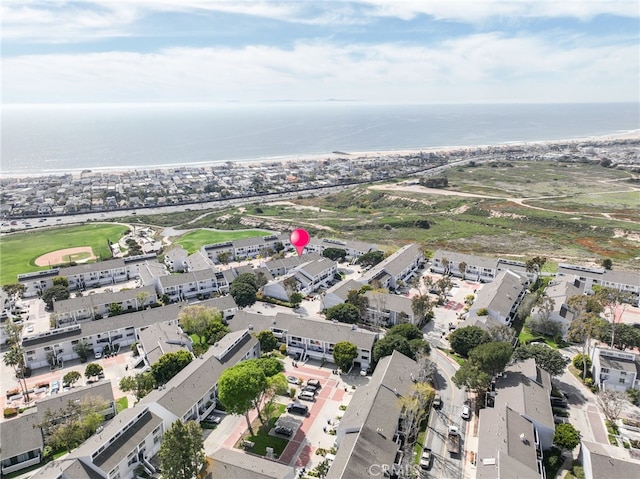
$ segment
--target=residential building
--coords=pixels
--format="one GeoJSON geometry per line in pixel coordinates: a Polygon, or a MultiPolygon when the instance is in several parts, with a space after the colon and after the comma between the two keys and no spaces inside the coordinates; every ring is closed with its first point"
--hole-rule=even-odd
{"type": "Polygon", "coordinates": [[[327,258],[320,258],[320,259],[309,261],[301,264],[289,272],[286,276],[275,279],[263,286],[262,291],[265,296],[270,297],[284,301],[289,301],[289,289],[285,283],[289,278],[293,278],[295,282],[294,290],[306,296],[316,291],[322,287],[327,287],[329,282],[332,282],[337,271],[337,263],[327,258]]]}
{"type": "Polygon", "coordinates": [[[367,291],[364,296],[369,300],[369,304],[366,315],[366,321],[374,325],[387,327],[402,323],[407,323],[416,324],[415,318],[412,308],[412,300],[408,297],[402,295],[386,293],[378,291],[367,291]]]}
{"type": "Polygon", "coordinates": [[[207,471],[207,477],[214,479],[295,479],[295,470],[293,467],[286,465],[251,454],[232,449],[220,448],[210,456],[210,460],[207,471]]]}
{"type": "Polygon", "coordinates": [[[401,248],[364,273],[359,280],[362,284],[367,284],[378,283],[380,287],[392,290],[399,288],[402,284],[406,285],[411,284],[411,280],[419,268],[424,264],[426,260],[423,253],[420,249],[417,244],[410,244],[401,248]]]}
{"type": "Polygon", "coordinates": [[[363,285],[352,279],[339,282],[325,291],[320,298],[322,302],[322,309],[325,310],[337,305],[343,303],[347,300],[349,291],[360,291],[363,285]]]}
{"type": "Polygon", "coordinates": [[[445,274],[449,274],[459,277],[463,277],[471,281],[490,282],[495,278],[498,273],[498,260],[494,258],[490,258],[444,250],[437,250],[431,259],[431,271],[436,273],[445,274]],[[464,273],[460,270],[461,265],[465,265],[464,273]]]}
{"type": "Polygon", "coordinates": [[[559,263],[557,275],[560,278],[566,277],[570,280],[578,280],[584,283],[584,290],[586,294],[590,294],[594,293],[593,286],[607,287],[632,294],[637,305],[640,292],[640,276],[637,272],[608,270],[603,268],[589,267],[559,263]]]}
{"type": "Polygon", "coordinates": [[[533,358],[510,366],[495,381],[487,399],[487,408],[481,409],[479,414],[477,464],[476,478],[480,479],[521,477],[526,478],[544,479],[543,452],[552,446],[555,427],[550,399],[551,385],[551,378],[545,371],[537,367],[533,358]]]}
{"type": "Polygon", "coordinates": [[[637,477],[640,469],[640,461],[638,457],[632,457],[628,449],[606,444],[595,443],[587,441],[582,441],[580,448],[580,458],[584,472],[585,479],[616,478],[628,478],[637,477]]]}
{"type": "Polygon", "coordinates": [[[228,325],[233,330],[243,329],[247,328],[257,333],[263,330],[271,330],[276,338],[282,343],[286,345],[288,354],[299,354],[302,360],[309,359],[323,360],[329,362],[333,362],[333,349],[336,343],[344,341],[349,341],[358,347],[358,355],[354,361],[354,367],[367,369],[371,366],[373,345],[378,338],[378,334],[358,328],[354,325],[307,318],[300,318],[294,315],[279,313],[275,316],[266,316],[243,311],[239,311],[228,325]]]}
{"type": "Polygon", "coordinates": [[[640,389],[640,383],[639,375],[640,367],[640,356],[630,352],[621,351],[598,346],[594,346],[591,350],[591,357],[592,365],[591,372],[595,382],[603,390],[608,390],[625,391],[632,388],[640,389]]]}
{"type": "Polygon", "coordinates": [[[0,443],[2,444],[0,464],[0,470],[3,476],[38,464],[43,460],[44,436],[40,426],[43,422],[48,411],[52,412],[61,411],[67,407],[69,402],[77,402],[88,396],[93,396],[104,400],[107,406],[101,413],[105,419],[112,419],[116,414],[116,407],[111,382],[106,380],[83,387],[77,387],[70,391],[58,393],[37,402],[36,407],[27,410],[15,418],[0,422],[0,443]]]}
{"type": "Polygon", "coordinates": [[[353,260],[369,252],[377,250],[377,245],[358,241],[348,240],[340,240],[336,239],[311,237],[310,241],[305,248],[308,253],[317,253],[322,255],[325,249],[330,248],[341,249],[346,252],[346,257],[353,260]]]}
{"type": "Polygon", "coordinates": [[[528,280],[524,277],[509,270],[498,274],[492,282],[481,289],[477,294],[477,296],[470,308],[464,325],[476,325],[485,329],[495,324],[512,326],[511,325],[516,316],[517,310],[527,291],[528,280]]]}
{"type": "Polygon", "coordinates": [[[337,452],[326,479],[350,479],[369,478],[378,475],[383,478],[383,470],[394,471],[403,461],[404,454],[411,451],[405,451],[404,442],[409,433],[407,429],[410,421],[404,417],[400,399],[411,394],[415,381],[421,379],[421,373],[416,362],[394,350],[392,355],[384,357],[379,361],[369,383],[357,389],[349,406],[336,429],[337,452]]]}

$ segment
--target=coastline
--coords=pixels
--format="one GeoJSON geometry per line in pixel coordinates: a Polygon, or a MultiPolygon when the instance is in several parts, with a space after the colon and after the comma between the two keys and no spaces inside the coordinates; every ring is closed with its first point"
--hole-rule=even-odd
{"type": "Polygon", "coordinates": [[[634,129],[614,134],[550,140],[518,141],[511,141],[489,144],[440,146],[408,149],[337,152],[266,157],[237,160],[224,160],[153,165],[101,167],[80,168],[63,171],[49,171],[36,173],[0,174],[1,181],[37,178],[58,177],[70,175],[76,178],[84,176],[129,174],[135,171],[143,172],[182,169],[221,168],[227,165],[252,169],[268,166],[284,168],[291,163],[301,163],[342,160],[358,160],[371,158],[390,157],[400,158],[418,155],[422,153],[437,154],[448,154],[493,148],[522,147],[546,147],[557,145],[592,143],[602,143],[611,141],[640,140],[640,129],[634,129]]]}

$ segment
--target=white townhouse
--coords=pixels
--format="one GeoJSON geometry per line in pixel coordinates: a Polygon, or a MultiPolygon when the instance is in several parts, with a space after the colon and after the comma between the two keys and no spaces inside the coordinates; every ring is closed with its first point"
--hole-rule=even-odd
{"type": "Polygon", "coordinates": [[[134,343],[136,339],[135,328],[159,322],[177,320],[182,304],[174,304],[121,315],[95,321],[88,321],[43,332],[23,337],[22,345],[24,350],[25,363],[31,370],[49,366],[49,355],[56,364],[62,364],[66,361],[78,359],[78,355],[74,350],[74,346],[82,341],[86,343],[89,349],[95,352],[101,351],[107,346],[112,350],[117,344],[121,349],[134,343]]]}
{"type": "Polygon", "coordinates": [[[491,326],[489,323],[511,326],[516,316],[517,310],[527,291],[528,280],[524,277],[509,270],[501,273],[489,284],[478,291],[477,296],[469,311],[464,325],[491,326]]]}
{"type": "Polygon", "coordinates": [[[179,273],[184,272],[187,268],[187,263],[188,253],[181,245],[177,245],[165,253],[164,260],[165,265],[171,272],[175,273],[179,273]]]}
{"type": "Polygon", "coordinates": [[[552,408],[550,403],[551,379],[547,373],[536,366],[533,358],[506,368],[505,373],[495,380],[494,390],[490,392],[486,408],[480,410],[478,425],[478,439],[476,479],[485,479],[521,477],[546,479],[543,463],[543,451],[551,448],[555,431],[552,408]]]}
{"type": "Polygon", "coordinates": [[[280,259],[267,261],[261,264],[261,266],[267,269],[273,277],[284,275],[303,264],[313,261],[322,259],[323,257],[317,253],[311,253],[307,254],[304,254],[300,256],[294,255],[280,259]]]}
{"type": "Polygon", "coordinates": [[[347,300],[349,292],[354,290],[359,292],[362,287],[362,284],[352,279],[345,281],[339,282],[325,291],[320,297],[322,304],[322,309],[325,310],[337,305],[343,303],[347,300]]]}
{"type": "Polygon", "coordinates": [[[372,361],[372,352],[373,346],[378,337],[377,333],[361,329],[353,325],[307,318],[300,318],[291,314],[278,313],[275,317],[239,311],[229,324],[231,330],[236,330],[248,328],[255,333],[265,330],[271,330],[276,338],[287,347],[287,354],[299,354],[302,360],[309,359],[322,360],[333,363],[333,348],[337,342],[348,341],[356,345],[358,349],[358,355],[354,362],[354,367],[369,369],[372,361]]]}
{"type": "Polygon", "coordinates": [[[246,238],[237,240],[206,245],[202,246],[201,252],[214,263],[219,263],[218,256],[222,253],[230,253],[232,262],[256,257],[259,255],[265,256],[276,250],[277,243],[279,243],[285,246],[285,235],[280,235],[274,234],[269,236],[246,238]]]}
{"type": "Polygon", "coordinates": [[[110,381],[102,381],[81,387],[76,387],[67,392],[64,391],[39,400],[35,406],[26,410],[15,418],[0,422],[0,442],[2,446],[0,454],[0,471],[3,476],[38,464],[42,461],[44,447],[43,432],[39,426],[45,419],[47,411],[55,412],[64,410],[68,405],[69,401],[74,402],[79,401],[90,395],[104,400],[106,407],[101,413],[105,420],[112,419],[116,414],[116,406],[113,394],[113,389],[110,381]]]}
{"type": "Polygon", "coordinates": [[[62,268],[57,267],[52,269],[18,275],[18,282],[26,287],[24,298],[37,296],[52,286],[54,277],[62,276],[67,278],[70,290],[82,290],[114,284],[138,278],[141,265],[147,262],[156,261],[156,254],[147,254],[133,257],[113,259],[94,263],[88,263],[62,268]]]}
{"type": "Polygon", "coordinates": [[[414,314],[412,308],[412,300],[406,296],[375,291],[366,291],[365,296],[369,302],[366,314],[366,321],[374,325],[387,327],[402,323],[407,323],[416,324],[414,314]]]}
{"type": "Polygon", "coordinates": [[[640,466],[640,461],[636,455],[632,456],[630,449],[622,448],[614,445],[582,441],[580,447],[580,460],[584,470],[584,475],[585,479],[615,478],[628,478],[637,477],[640,466]]]}
{"type": "Polygon", "coordinates": [[[355,392],[351,402],[339,424],[336,431],[337,452],[325,479],[369,479],[373,477],[391,477],[383,472],[403,470],[401,465],[405,464],[403,448],[404,439],[410,432],[410,421],[404,413],[400,399],[408,396],[412,393],[415,381],[421,380],[421,372],[416,362],[395,350],[391,355],[381,358],[367,385],[359,387],[355,392]]]}
{"type": "Polygon", "coordinates": [[[289,295],[284,283],[289,277],[295,279],[296,285],[296,290],[304,296],[308,295],[316,291],[322,287],[326,287],[328,283],[334,280],[334,276],[337,272],[337,263],[327,258],[323,258],[302,263],[294,269],[285,277],[281,277],[271,281],[262,288],[264,296],[275,298],[284,301],[289,301],[289,295]]]}
{"type": "MultiPolygon", "coordinates": [[[[558,323],[562,326],[562,335],[566,338],[567,331],[571,322],[575,317],[574,313],[567,303],[571,297],[583,294],[584,290],[584,285],[579,282],[569,281],[564,278],[558,278],[549,282],[545,290],[545,294],[553,300],[553,308],[549,315],[549,319],[558,323]]],[[[534,318],[540,318],[541,314],[539,308],[535,307],[530,314],[534,318]]]]}
{"type": "Polygon", "coordinates": [[[377,245],[358,241],[333,239],[327,238],[321,238],[311,237],[309,242],[305,248],[307,253],[317,253],[321,255],[328,248],[343,249],[346,253],[346,258],[354,260],[369,252],[377,250],[377,245]]]}
{"type": "Polygon", "coordinates": [[[457,277],[463,277],[471,281],[485,282],[489,282],[493,281],[498,273],[498,260],[494,258],[490,258],[467,254],[459,253],[447,250],[437,250],[431,259],[431,271],[436,273],[445,274],[450,274],[457,277]],[[464,275],[460,268],[462,264],[467,266],[464,267],[464,275]]]}
{"type": "Polygon", "coordinates": [[[363,284],[371,284],[375,282],[379,283],[382,288],[393,290],[401,286],[401,283],[410,284],[412,278],[417,271],[426,261],[423,253],[417,244],[408,244],[392,254],[363,274],[359,280],[363,284]]]}
{"type": "Polygon", "coordinates": [[[218,284],[218,272],[213,269],[205,269],[203,270],[181,273],[157,278],[156,287],[159,297],[167,295],[171,302],[183,301],[198,297],[207,297],[212,294],[221,293],[218,284]]]}
{"type": "Polygon", "coordinates": [[[584,283],[585,294],[593,294],[593,286],[597,286],[606,287],[633,294],[637,305],[640,292],[640,276],[637,272],[608,270],[603,268],[598,268],[560,263],[558,266],[557,277],[572,280],[578,280],[584,283]]]}
{"type": "Polygon", "coordinates": [[[33,475],[33,479],[95,478],[108,479],[133,479],[137,477],[136,469],[141,466],[147,474],[152,475],[158,472],[153,464],[158,462],[155,458],[160,448],[163,435],[177,419],[199,421],[212,412],[216,404],[217,381],[224,370],[243,360],[260,357],[259,342],[246,331],[237,331],[226,336],[215,346],[209,349],[202,357],[196,358],[165,385],[146,396],[132,408],[125,409],[106,424],[101,432],[94,435],[65,457],[48,463],[33,475]]]}
{"type": "Polygon", "coordinates": [[[625,391],[633,388],[640,389],[640,381],[639,377],[640,367],[640,356],[630,352],[621,351],[604,347],[596,346],[591,350],[591,356],[592,366],[591,370],[593,379],[599,387],[604,390],[608,390],[625,391]]]}
{"type": "Polygon", "coordinates": [[[55,321],[56,327],[88,320],[101,319],[109,316],[111,305],[116,304],[120,306],[123,313],[135,311],[158,304],[158,296],[153,286],[147,286],[136,289],[125,289],[121,291],[92,294],[53,302],[53,313],[52,317],[55,321]]]}

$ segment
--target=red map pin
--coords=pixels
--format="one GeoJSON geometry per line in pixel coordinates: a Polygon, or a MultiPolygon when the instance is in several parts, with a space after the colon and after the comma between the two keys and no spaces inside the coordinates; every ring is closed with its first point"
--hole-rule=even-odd
{"type": "Polygon", "coordinates": [[[291,232],[290,237],[290,243],[295,247],[297,252],[299,256],[302,255],[304,248],[310,241],[310,236],[308,232],[304,229],[296,229],[291,232]]]}

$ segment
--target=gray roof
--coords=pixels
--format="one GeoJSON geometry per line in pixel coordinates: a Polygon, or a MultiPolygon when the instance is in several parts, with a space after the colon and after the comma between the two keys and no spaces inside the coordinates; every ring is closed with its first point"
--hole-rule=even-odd
{"type": "Polygon", "coordinates": [[[330,288],[326,292],[326,294],[334,294],[341,299],[346,300],[350,291],[354,290],[358,291],[362,288],[362,284],[352,279],[348,279],[350,280],[340,282],[330,288]]]}
{"type": "Polygon", "coordinates": [[[203,280],[215,279],[216,272],[212,269],[181,273],[164,276],[159,279],[160,283],[163,287],[177,286],[193,282],[197,282],[203,280]]]}
{"type": "Polygon", "coordinates": [[[327,258],[322,258],[317,260],[311,261],[300,266],[298,270],[311,278],[324,272],[336,266],[336,262],[327,258]]]}
{"type": "Polygon", "coordinates": [[[385,273],[395,277],[399,274],[418,257],[423,257],[423,254],[420,250],[417,244],[410,244],[404,246],[386,258],[362,275],[363,280],[370,283],[372,281],[381,273],[385,273]]]}
{"type": "MultiPolygon", "coordinates": [[[[109,445],[99,454],[94,458],[93,463],[102,470],[108,473],[128,455],[132,451],[156,428],[162,424],[162,419],[148,410],[145,410],[137,419],[133,425],[125,429],[125,427],[129,422],[130,418],[123,412],[117,415],[101,433],[97,435],[101,440],[103,436],[110,439],[109,445]],[[116,437],[116,431],[123,431],[116,437]]],[[[137,414],[141,414],[140,408],[134,408],[130,410],[137,414]]]]}
{"type": "Polygon", "coordinates": [[[49,345],[57,344],[63,339],[87,337],[129,327],[141,327],[158,322],[164,322],[177,319],[183,303],[177,303],[141,311],[124,314],[95,321],[88,321],[66,328],[60,328],[60,330],[53,330],[51,334],[41,336],[36,335],[23,339],[23,346],[26,351],[49,345]]]}
{"type": "Polygon", "coordinates": [[[214,454],[210,456],[213,460],[208,472],[212,473],[212,479],[284,479],[293,478],[295,471],[293,467],[281,464],[258,456],[247,454],[238,450],[221,448],[217,450],[214,454]]]}
{"type": "Polygon", "coordinates": [[[152,324],[138,330],[138,336],[143,349],[145,351],[148,363],[151,364],[157,362],[162,355],[171,352],[176,352],[183,349],[189,351],[189,345],[191,341],[173,324],[165,322],[161,322],[152,324]]]}
{"type": "Polygon", "coordinates": [[[216,383],[220,375],[226,368],[236,364],[252,348],[258,343],[257,339],[246,333],[241,339],[221,361],[215,356],[221,352],[216,348],[211,348],[200,358],[195,359],[166,384],[164,389],[154,391],[140,400],[141,404],[157,403],[179,418],[183,417],[193,406],[195,402],[204,396],[216,383]]]}
{"type": "Polygon", "coordinates": [[[237,330],[252,327],[254,332],[275,328],[287,331],[289,335],[335,343],[343,341],[349,341],[363,350],[371,350],[378,334],[360,329],[352,329],[351,325],[339,323],[334,323],[330,321],[305,318],[282,313],[278,313],[275,317],[256,314],[240,310],[229,323],[229,327],[233,330],[237,330]]]}
{"type": "Polygon", "coordinates": [[[484,308],[498,312],[503,316],[507,316],[524,288],[527,280],[516,273],[509,270],[499,273],[492,282],[486,285],[478,291],[477,296],[470,311],[470,316],[475,314],[478,310],[484,308]]]}
{"type": "Polygon", "coordinates": [[[223,311],[233,309],[238,307],[233,298],[230,294],[225,294],[227,295],[217,297],[199,302],[196,304],[204,306],[208,308],[214,308],[220,311],[223,311]]]}
{"type": "MultiPolygon", "coordinates": [[[[633,360],[627,360],[627,359],[609,356],[605,354],[599,354],[600,361],[601,367],[622,371],[636,373],[636,362],[633,360]]],[[[600,353],[603,351],[599,349],[600,353]]]]}
{"type": "Polygon", "coordinates": [[[370,308],[376,308],[375,299],[377,295],[381,296],[383,305],[385,310],[397,312],[404,312],[409,315],[413,315],[412,304],[412,300],[406,296],[386,293],[375,291],[366,291],[365,295],[369,300],[370,308]]]}
{"type": "Polygon", "coordinates": [[[476,475],[476,479],[495,478],[521,478],[540,479],[540,474],[537,470],[537,459],[533,424],[508,406],[504,405],[500,407],[481,409],[480,413],[478,431],[478,455],[476,475]],[[524,441],[520,438],[524,434],[524,441]]]}
{"type": "Polygon", "coordinates": [[[34,426],[42,421],[42,416],[33,409],[27,411],[15,418],[0,422],[0,433],[1,455],[2,460],[10,458],[29,451],[44,447],[42,436],[40,430],[34,426]]]}
{"type": "Polygon", "coordinates": [[[85,274],[91,272],[104,271],[108,270],[125,268],[125,263],[124,259],[119,258],[93,263],[85,263],[70,267],[60,268],[59,275],[67,277],[77,275],[85,274]]]}
{"type": "Polygon", "coordinates": [[[58,479],[62,477],[66,479],[103,479],[107,477],[106,474],[102,475],[84,463],[78,458],[71,455],[45,464],[30,476],[31,479],[58,479]],[[60,475],[64,472],[64,476],[60,475]]]}
{"type": "Polygon", "coordinates": [[[126,289],[119,291],[94,294],[89,294],[85,296],[66,299],[53,302],[55,313],[77,311],[83,309],[91,310],[95,306],[116,303],[120,303],[129,300],[134,300],[140,292],[144,292],[151,296],[155,296],[156,292],[154,286],[146,286],[141,288],[131,289],[126,289]]]}
{"type": "Polygon", "coordinates": [[[582,447],[586,449],[590,452],[591,460],[591,475],[588,477],[599,478],[618,478],[623,479],[637,477],[640,469],[640,462],[636,459],[631,459],[627,450],[605,444],[599,444],[582,440],[582,447]],[[620,457],[624,454],[625,457],[620,457]]]}
{"type": "Polygon", "coordinates": [[[206,255],[205,255],[200,251],[198,251],[188,256],[187,260],[188,266],[189,264],[189,269],[194,270],[200,270],[210,268],[216,269],[213,264],[206,255]]]}
{"type": "Polygon", "coordinates": [[[574,275],[579,277],[583,277],[595,279],[605,282],[630,285],[640,287],[640,276],[637,272],[625,271],[607,270],[603,268],[594,268],[561,263],[558,266],[558,274],[569,275],[574,275]]]}
{"type": "Polygon", "coordinates": [[[323,258],[323,256],[314,252],[309,254],[304,254],[300,256],[294,255],[280,259],[268,261],[262,265],[271,271],[282,269],[289,270],[304,263],[315,260],[323,258]]]}
{"type": "Polygon", "coordinates": [[[523,415],[535,420],[553,430],[555,426],[554,423],[552,410],[549,399],[550,392],[542,385],[520,373],[515,369],[510,369],[509,367],[505,369],[506,377],[496,379],[496,386],[495,409],[508,405],[512,409],[523,415]]]}
{"type": "Polygon", "coordinates": [[[496,258],[492,258],[455,252],[447,250],[437,250],[432,257],[435,259],[442,260],[442,258],[446,258],[457,270],[459,264],[463,262],[470,266],[474,266],[478,268],[496,269],[498,265],[498,261],[496,258]]]}

